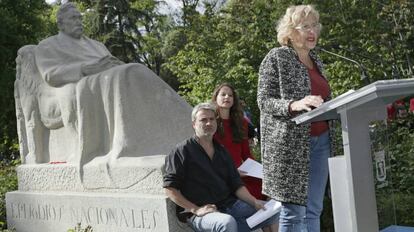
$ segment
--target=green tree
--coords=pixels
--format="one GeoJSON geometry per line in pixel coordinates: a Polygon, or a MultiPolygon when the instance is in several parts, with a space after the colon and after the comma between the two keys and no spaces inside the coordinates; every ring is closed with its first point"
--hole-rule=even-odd
{"type": "MultiPolygon", "coordinates": [[[[209,95],[216,84],[225,81],[232,82],[253,108],[255,119],[259,118],[255,100],[258,68],[262,59],[271,48],[277,46],[275,28],[277,21],[284,13],[286,8],[290,5],[300,3],[295,1],[261,0],[231,0],[221,9],[214,11],[213,3],[205,4],[205,14],[193,15],[192,22],[183,27],[186,40],[186,45],[167,61],[167,66],[176,75],[182,84],[179,89],[189,102],[194,103],[208,99],[209,95]]],[[[412,65],[410,59],[413,55],[413,16],[411,12],[413,8],[413,3],[409,1],[382,3],[376,0],[369,4],[365,1],[341,0],[338,5],[328,1],[317,0],[300,2],[306,4],[314,4],[321,14],[321,20],[323,28],[319,44],[325,49],[356,60],[363,65],[370,80],[412,77],[412,65]]],[[[366,84],[361,79],[360,69],[353,63],[325,53],[320,54],[326,65],[326,73],[330,81],[334,97],[351,89],[357,89],[366,84]]]]}
{"type": "Polygon", "coordinates": [[[2,95],[0,102],[1,115],[0,116],[0,211],[0,229],[6,228],[5,201],[5,192],[16,190],[17,186],[17,177],[13,167],[19,163],[11,160],[18,158],[18,143],[16,128],[16,117],[14,101],[14,91],[15,69],[16,65],[15,60],[19,48],[27,44],[35,44],[42,38],[56,31],[56,25],[50,21],[54,18],[52,16],[53,9],[45,4],[45,0],[35,0],[31,1],[19,0],[2,0],[0,3],[0,48],[2,52],[0,54],[0,62],[1,66],[0,73],[0,91],[2,95]]]}
{"type": "Polygon", "coordinates": [[[86,34],[92,38],[101,41],[106,45],[113,55],[128,63],[131,62],[143,63],[159,75],[161,71],[161,66],[164,61],[161,51],[162,45],[162,37],[167,29],[167,17],[158,12],[159,1],[149,0],[119,1],[107,0],[97,0],[90,3],[87,1],[81,1],[85,8],[84,21],[86,34]]]}
{"type": "Polygon", "coordinates": [[[15,77],[15,59],[17,54],[17,50],[24,45],[37,43],[43,36],[53,31],[53,27],[48,16],[52,9],[42,0],[25,1],[23,0],[2,0],[0,3],[0,48],[2,52],[0,54],[0,63],[2,66],[0,70],[0,91],[2,95],[0,102],[0,107],[2,112],[0,116],[0,159],[10,159],[17,156],[17,143],[16,124],[13,89],[15,77]]]}
{"type": "MultiPolygon", "coordinates": [[[[172,57],[176,55],[179,51],[183,49],[187,42],[187,37],[184,28],[176,26],[171,28],[165,35],[163,38],[163,42],[161,50],[162,55],[166,61],[168,61],[172,57]]],[[[178,91],[180,83],[176,75],[170,70],[168,66],[168,62],[162,64],[161,72],[161,76],[174,90],[178,91]]]]}
{"type": "MultiPolygon", "coordinates": [[[[321,46],[339,54],[356,60],[365,66],[366,70],[371,82],[382,79],[401,78],[413,77],[412,65],[409,57],[413,57],[413,27],[412,25],[413,17],[409,10],[413,8],[413,3],[408,1],[392,1],[386,4],[379,1],[369,1],[369,8],[366,1],[356,1],[346,0],[337,5],[330,4],[324,1],[316,1],[316,4],[321,13],[321,21],[323,25],[322,35],[320,42],[321,46]]],[[[360,79],[360,70],[352,63],[330,55],[322,53],[321,55],[327,65],[326,70],[331,80],[331,84],[335,96],[350,89],[357,89],[365,84],[360,79]]]]}
{"type": "Polygon", "coordinates": [[[221,82],[229,82],[233,84],[251,107],[255,114],[257,120],[258,113],[256,101],[257,72],[261,61],[270,48],[276,46],[275,39],[275,29],[276,21],[281,12],[280,6],[273,1],[229,1],[224,7],[216,9],[217,0],[204,4],[205,12],[193,18],[192,24],[183,28],[187,41],[186,45],[174,56],[169,59],[167,65],[179,79],[181,83],[180,92],[192,104],[209,99],[214,87],[221,82]]]}

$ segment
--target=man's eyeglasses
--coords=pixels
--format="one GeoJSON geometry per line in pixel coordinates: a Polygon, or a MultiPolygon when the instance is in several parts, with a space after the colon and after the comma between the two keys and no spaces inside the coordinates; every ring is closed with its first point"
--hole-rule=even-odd
{"type": "Polygon", "coordinates": [[[320,30],[322,26],[320,23],[315,23],[308,25],[310,24],[301,25],[294,28],[301,31],[305,31],[308,32],[312,30],[316,31],[320,31],[320,30]]]}

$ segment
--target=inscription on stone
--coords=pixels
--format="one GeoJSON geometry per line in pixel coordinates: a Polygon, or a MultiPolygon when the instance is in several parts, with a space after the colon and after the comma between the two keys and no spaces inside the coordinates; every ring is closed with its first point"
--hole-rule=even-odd
{"type": "Polygon", "coordinates": [[[13,202],[9,204],[11,211],[11,217],[14,219],[39,220],[48,221],[50,220],[55,221],[60,221],[62,218],[63,206],[56,206],[49,204],[29,204],[18,202],[13,202]]]}
{"type": "Polygon", "coordinates": [[[77,222],[81,222],[82,224],[97,225],[102,225],[122,227],[135,228],[148,229],[152,229],[156,228],[157,224],[157,220],[159,220],[159,212],[154,210],[138,209],[112,208],[89,207],[87,208],[82,207],[80,208],[70,208],[71,221],[77,222]]]}
{"type": "Polygon", "coordinates": [[[26,220],[34,222],[50,222],[54,221],[59,222],[71,222],[74,226],[78,223],[85,225],[126,228],[137,229],[145,231],[148,230],[156,230],[161,216],[158,210],[131,208],[122,208],[89,206],[81,207],[63,205],[45,204],[36,204],[24,202],[18,202],[15,201],[7,203],[13,220],[26,220]]]}

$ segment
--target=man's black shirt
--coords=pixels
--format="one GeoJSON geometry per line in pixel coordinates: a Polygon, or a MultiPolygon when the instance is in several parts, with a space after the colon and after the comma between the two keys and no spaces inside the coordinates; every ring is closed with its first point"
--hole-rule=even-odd
{"type": "MultiPolygon", "coordinates": [[[[196,205],[201,206],[208,204],[215,204],[219,210],[230,206],[238,199],[234,194],[237,189],[243,185],[242,181],[230,155],[220,144],[214,142],[214,154],[212,160],[198,142],[195,137],[191,137],[180,144],[165,158],[165,170],[163,187],[171,187],[180,191],[183,196],[196,205]]],[[[184,210],[180,207],[179,211],[184,210]]]]}

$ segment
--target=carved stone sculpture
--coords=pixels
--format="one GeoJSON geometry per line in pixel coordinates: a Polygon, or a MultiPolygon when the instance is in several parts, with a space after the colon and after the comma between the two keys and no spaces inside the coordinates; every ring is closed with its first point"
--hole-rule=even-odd
{"type": "Polygon", "coordinates": [[[166,154],[177,143],[192,134],[190,115],[191,107],[174,91],[149,69],[140,64],[126,64],[111,55],[104,45],[82,35],[81,15],[72,3],[66,3],[59,9],[58,18],[59,34],[45,39],[37,45],[26,45],[19,50],[17,60],[17,75],[15,85],[16,108],[22,164],[35,164],[53,162],[63,162],[79,165],[79,175],[85,188],[125,188],[134,184],[131,180],[121,180],[123,175],[127,175],[127,169],[122,166],[134,161],[129,158],[166,154]]]}
{"type": "Polygon", "coordinates": [[[193,134],[191,123],[191,107],[170,87],[149,69],[140,64],[126,64],[111,55],[103,44],[82,35],[81,15],[73,3],[65,3],[60,8],[57,14],[59,34],[45,39],[37,45],[27,45],[19,49],[16,64],[15,99],[20,149],[22,164],[16,168],[18,179],[18,190],[6,193],[7,226],[21,232],[42,231],[65,231],[80,222],[82,226],[91,225],[94,231],[117,231],[121,232],[144,231],[164,232],[169,231],[192,231],[187,225],[179,222],[175,216],[175,206],[167,197],[162,186],[165,156],[177,144],[193,134]]]}

